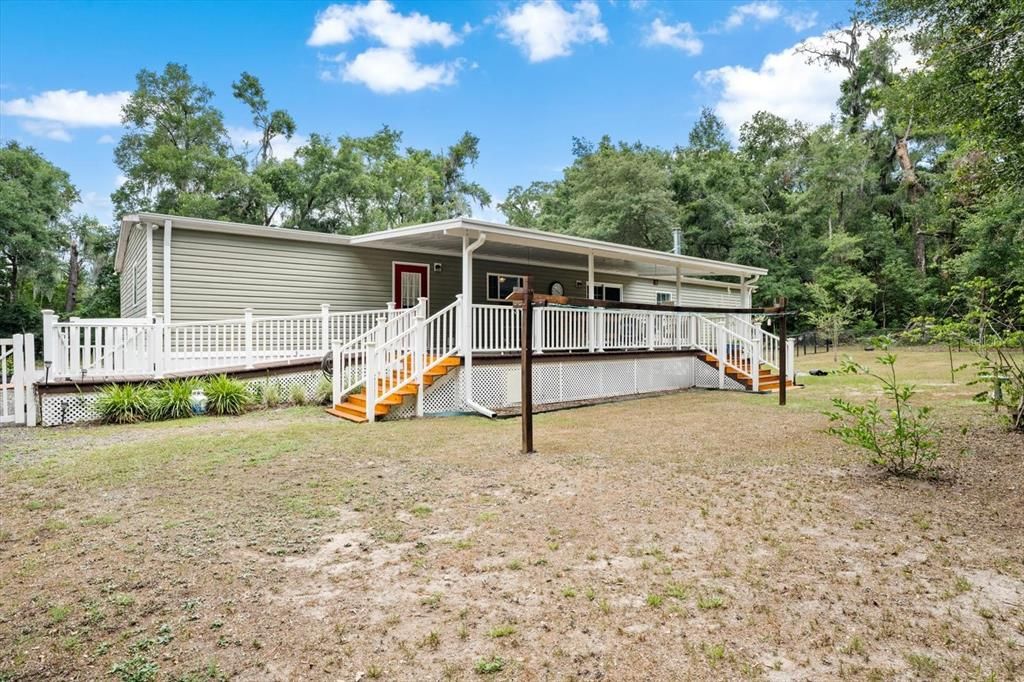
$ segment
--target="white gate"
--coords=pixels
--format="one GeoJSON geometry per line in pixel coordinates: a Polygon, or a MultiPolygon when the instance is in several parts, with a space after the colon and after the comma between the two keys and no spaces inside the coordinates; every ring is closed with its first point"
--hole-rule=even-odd
{"type": "Polygon", "coordinates": [[[7,339],[0,339],[0,423],[11,423],[32,426],[36,426],[36,400],[34,385],[37,375],[35,364],[35,355],[34,338],[32,334],[19,334],[7,339]]]}

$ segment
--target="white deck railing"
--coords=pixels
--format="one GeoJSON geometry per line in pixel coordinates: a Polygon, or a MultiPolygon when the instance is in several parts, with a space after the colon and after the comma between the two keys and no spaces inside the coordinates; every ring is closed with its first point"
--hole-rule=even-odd
{"type": "Polygon", "coordinates": [[[329,351],[332,341],[348,342],[373,328],[379,318],[390,319],[401,314],[391,306],[384,310],[332,312],[326,303],[319,314],[257,317],[249,309],[239,318],[194,322],[164,323],[158,314],[152,322],[133,319],[72,319],[60,323],[51,311],[44,311],[44,360],[50,362],[50,377],[54,380],[117,377],[158,377],[167,373],[247,367],[274,361],[297,361],[319,358],[329,351]]]}

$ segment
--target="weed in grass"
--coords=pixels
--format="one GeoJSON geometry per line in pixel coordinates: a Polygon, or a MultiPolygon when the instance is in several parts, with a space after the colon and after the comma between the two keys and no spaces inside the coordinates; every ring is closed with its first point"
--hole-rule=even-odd
{"type": "Polygon", "coordinates": [[[429,516],[433,510],[428,506],[424,504],[418,504],[413,506],[410,512],[415,516],[419,518],[423,518],[429,516]]]}
{"type": "Polygon", "coordinates": [[[472,548],[474,544],[473,540],[468,538],[464,538],[456,541],[453,545],[455,549],[460,550],[464,550],[472,548]]]}
{"type": "Polygon", "coordinates": [[[607,599],[602,598],[599,602],[598,606],[602,613],[607,614],[611,613],[611,607],[607,599]]]}
{"type": "Polygon", "coordinates": [[[423,638],[422,646],[432,650],[436,650],[439,648],[441,640],[439,633],[432,630],[423,638]]]}
{"type": "Polygon", "coordinates": [[[557,551],[560,547],[560,543],[556,541],[549,541],[547,547],[548,545],[549,550],[553,551],[557,551]]]}
{"type": "Polygon", "coordinates": [[[562,589],[562,596],[566,598],[574,598],[578,595],[575,589],[571,587],[567,587],[562,589]]]}
{"type": "Polygon", "coordinates": [[[384,673],[383,669],[378,666],[372,663],[366,670],[366,676],[371,679],[378,679],[382,678],[384,673]]]}
{"type": "Polygon", "coordinates": [[[506,662],[501,658],[496,656],[492,656],[485,659],[481,659],[477,661],[474,667],[475,672],[482,675],[491,674],[500,672],[505,668],[506,662]]]}
{"type": "Polygon", "coordinates": [[[676,583],[671,583],[665,587],[665,591],[666,595],[678,600],[684,600],[688,598],[689,594],[689,590],[686,586],[676,583]]]}
{"type": "Polygon", "coordinates": [[[657,608],[661,606],[664,600],[663,596],[655,593],[651,593],[647,595],[645,602],[646,601],[647,606],[654,608],[657,608]]]}
{"type": "Polygon", "coordinates": [[[433,593],[421,599],[420,604],[432,610],[438,607],[443,597],[442,593],[433,593]]]}
{"type": "Polygon", "coordinates": [[[987,620],[995,619],[995,613],[991,610],[987,608],[979,608],[978,613],[981,617],[987,620]]]}
{"type": "Polygon", "coordinates": [[[718,595],[705,593],[698,596],[697,603],[698,608],[705,610],[719,609],[724,607],[724,601],[721,596],[718,595]]]}
{"type": "Polygon", "coordinates": [[[591,587],[587,587],[584,592],[584,596],[590,601],[594,601],[596,597],[596,591],[591,587]]]}
{"type": "Polygon", "coordinates": [[[705,655],[709,662],[714,666],[724,659],[725,655],[725,648],[723,644],[716,644],[712,645],[704,645],[704,651],[705,655]]]}
{"type": "Polygon", "coordinates": [[[521,561],[517,560],[512,560],[514,561],[509,562],[507,566],[509,570],[517,571],[522,569],[522,565],[521,561]]]}
{"type": "Polygon", "coordinates": [[[72,609],[68,606],[58,604],[53,606],[49,609],[48,614],[51,623],[55,625],[59,624],[66,621],[72,609]]]}
{"type": "Polygon", "coordinates": [[[865,656],[865,648],[860,636],[854,636],[847,645],[847,646],[842,649],[842,653],[849,656],[865,656]]]}
{"type": "Polygon", "coordinates": [[[46,503],[42,500],[30,500],[25,504],[25,508],[30,511],[36,511],[42,509],[46,507],[46,503]]]}
{"type": "Polygon", "coordinates": [[[156,679],[159,669],[156,663],[150,661],[144,657],[137,655],[129,659],[124,660],[117,663],[110,669],[110,675],[116,675],[123,682],[150,682],[156,679]]]}
{"type": "Polygon", "coordinates": [[[941,669],[937,661],[926,654],[915,653],[911,653],[906,656],[906,659],[911,668],[920,676],[930,679],[935,677],[941,669]]]}
{"type": "Polygon", "coordinates": [[[516,628],[510,624],[503,624],[493,627],[488,633],[489,636],[493,638],[501,638],[510,636],[516,633],[516,628]]]}
{"type": "Polygon", "coordinates": [[[88,517],[82,521],[82,525],[88,527],[107,527],[117,523],[119,517],[112,514],[101,514],[89,517],[88,517]]]}
{"type": "Polygon", "coordinates": [[[276,408],[281,402],[281,389],[279,381],[273,381],[271,382],[266,382],[263,388],[263,402],[267,408],[276,408]]]}
{"type": "Polygon", "coordinates": [[[469,635],[468,627],[464,624],[461,624],[457,631],[457,635],[459,639],[464,641],[468,639],[469,635]]]}
{"type": "Polygon", "coordinates": [[[494,511],[486,511],[478,514],[477,518],[479,522],[485,523],[493,520],[497,518],[498,513],[494,511]]]}

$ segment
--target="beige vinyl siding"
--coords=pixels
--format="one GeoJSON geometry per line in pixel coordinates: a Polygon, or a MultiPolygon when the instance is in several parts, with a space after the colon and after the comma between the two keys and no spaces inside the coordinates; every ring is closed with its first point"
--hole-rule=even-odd
{"type": "MultiPolygon", "coordinates": [[[[682,298],[680,305],[689,306],[724,307],[742,307],[742,295],[739,285],[727,289],[714,286],[704,286],[687,283],[683,283],[681,288],[682,298]]],[[[657,292],[668,293],[674,302],[676,292],[675,283],[660,281],[656,285],[652,279],[633,279],[627,288],[627,301],[638,303],[657,303],[657,292]]]]}
{"type": "MultiPolygon", "coordinates": [[[[392,263],[396,261],[422,263],[429,266],[430,306],[434,312],[452,300],[461,287],[460,259],[385,250],[261,237],[246,236],[173,228],[171,254],[172,321],[178,322],[239,317],[248,306],[259,316],[294,315],[319,312],[321,303],[329,303],[334,311],[381,309],[392,299],[392,263]],[[442,263],[442,272],[433,272],[433,263],[442,263]]],[[[162,294],[157,297],[159,310],[162,306],[162,294]]]]}
{"type": "Polygon", "coordinates": [[[120,279],[120,317],[125,318],[145,317],[146,311],[146,234],[145,229],[133,228],[129,232],[120,279]]]}

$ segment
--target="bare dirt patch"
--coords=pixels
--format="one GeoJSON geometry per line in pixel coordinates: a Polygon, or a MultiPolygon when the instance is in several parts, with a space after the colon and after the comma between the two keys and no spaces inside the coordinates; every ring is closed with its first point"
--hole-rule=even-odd
{"type": "MultiPolygon", "coordinates": [[[[460,418],[352,426],[307,407],[150,426],[0,432],[0,678],[23,679],[627,679],[1020,678],[1024,673],[1024,446],[968,400],[972,389],[961,384],[924,387],[946,431],[944,475],[935,480],[888,480],[865,467],[855,454],[821,434],[827,397],[851,390],[872,395],[870,384],[832,376],[811,381],[781,410],[770,397],[697,391],[538,416],[536,456],[518,456],[518,422],[460,418]]],[[[941,381],[944,356],[909,357],[921,383],[941,381]]],[[[803,367],[826,364],[821,356],[799,359],[803,367]]]]}

